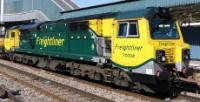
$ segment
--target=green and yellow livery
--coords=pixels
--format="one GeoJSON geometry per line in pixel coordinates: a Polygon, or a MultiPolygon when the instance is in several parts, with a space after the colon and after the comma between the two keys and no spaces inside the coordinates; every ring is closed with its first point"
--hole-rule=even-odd
{"type": "Polygon", "coordinates": [[[190,46],[184,42],[180,28],[179,23],[175,20],[172,17],[169,10],[165,8],[147,8],[145,9],[137,10],[94,15],[82,16],[75,18],[65,19],[57,21],[48,22],[40,24],[36,27],[27,29],[20,34],[20,41],[19,48],[16,48],[12,57],[15,61],[33,65],[38,67],[47,68],[56,71],[60,71],[69,73],[75,76],[89,77],[90,79],[114,84],[119,86],[138,89],[139,90],[144,90],[148,92],[170,92],[175,90],[168,90],[173,87],[169,85],[176,84],[180,76],[185,77],[192,75],[192,71],[188,66],[190,58],[190,46]]]}

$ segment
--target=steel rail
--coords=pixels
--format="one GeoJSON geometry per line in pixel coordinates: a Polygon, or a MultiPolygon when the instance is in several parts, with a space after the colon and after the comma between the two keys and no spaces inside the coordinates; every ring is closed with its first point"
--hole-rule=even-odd
{"type": "MultiPolygon", "coordinates": [[[[49,78],[44,78],[36,75],[30,72],[26,72],[12,67],[8,65],[0,64],[0,66],[1,66],[5,67],[7,69],[5,70],[16,71],[18,73],[19,73],[29,76],[34,77],[34,79],[48,80],[52,82],[51,83],[55,84],[56,85],[64,88],[65,89],[70,89],[71,91],[75,91],[74,92],[86,97],[97,100],[101,102],[114,102],[111,100],[107,99],[103,97],[98,96],[91,93],[80,90],[73,87],[62,84],[52,80],[47,79],[49,78]]],[[[30,83],[24,81],[14,77],[5,73],[4,72],[2,69],[2,67],[1,68],[0,73],[10,77],[10,78],[15,80],[23,84],[27,85],[27,86],[37,90],[38,91],[39,91],[45,94],[46,96],[53,97],[53,99],[55,99],[60,102],[64,102],[68,101],[61,98],[46,91],[45,91],[42,89],[30,84],[30,83]]]]}
{"type": "MultiPolygon", "coordinates": [[[[142,93],[133,92],[118,88],[116,89],[117,88],[113,88],[104,84],[101,84],[88,81],[84,80],[74,77],[73,77],[73,80],[77,80],[76,81],[81,83],[90,85],[103,89],[118,93],[128,96],[141,99],[141,100],[155,102],[163,102],[163,99],[158,98],[148,94],[149,95],[140,94],[142,93]]],[[[68,76],[60,73],[52,72],[54,71],[45,70],[45,72],[55,76],[60,77],[64,79],[67,79],[72,78],[71,76],[68,76]]],[[[39,69],[31,66],[20,64],[19,65],[27,67],[33,70],[40,71],[38,70],[42,70],[43,69],[39,69]]],[[[109,101],[111,100],[102,100],[105,102],[109,101]]],[[[12,64],[12,62],[9,62],[9,64],[12,64]]],[[[2,65],[1,63],[0,61],[0,65],[2,65]]],[[[93,94],[91,95],[93,98],[93,94]]],[[[97,96],[100,98],[102,97],[97,96]]],[[[94,96],[95,98],[96,96],[96,95],[94,96]]]]}
{"type": "MultiPolygon", "coordinates": [[[[124,94],[128,96],[132,96],[136,98],[139,98],[143,100],[155,102],[160,102],[164,101],[164,99],[158,98],[155,96],[149,95],[145,95],[135,92],[137,93],[128,91],[122,89],[118,89],[112,88],[109,86],[104,85],[97,83],[91,82],[84,80],[73,77],[73,80],[75,80],[81,83],[89,84],[90,85],[104,89],[115,92],[124,94]]],[[[180,94],[177,98],[173,99],[171,99],[172,101],[175,100],[179,100],[183,99],[193,101],[191,102],[195,101],[193,102],[198,102],[199,98],[194,97],[182,94],[180,94]]],[[[45,73],[51,74],[57,76],[57,77],[66,78],[72,78],[71,76],[67,76],[62,74],[47,70],[45,70],[45,73]]],[[[8,65],[7,65],[0,63],[0,66],[10,67],[11,70],[20,70],[9,66],[9,65],[10,64],[12,64],[12,62],[8,62],[9,64],[8,65]]],[[[19,65],[23,67],[27,67],[33,70],[33,69],[36,70],[42,70],[31,66],[20,64],[19,65]]],[[[97,100],[101,100],[102,102],[112,101],[111,100],[105,99],[102,100],[102,97],[98,96],[96,97],[100,98],[97,100]]],[[[39,78],[38,76],[30,72],[31,73],[23,72],[20,71],[20,73],[23,73],[35,76],[35,77],[39,78]]],[[[76,90],[83,95],[91,94],[92,93],[85,93],[84,90],[82,94],[78,89],[74,89],[76,90]]],[[[61,84],[57,82],[55,82],[55,84],[60,85],[65,88],[68,87],[68,86],[61,84]]],[[[95,97],[97,96],[92,94],[90,97],[94,98],[95,97]]],[[[40,79],[46,80],[48,79],[42,78],[40,79]]],[[[72,88],[74,87],[70,87],[68,88],[72,88]]]]}

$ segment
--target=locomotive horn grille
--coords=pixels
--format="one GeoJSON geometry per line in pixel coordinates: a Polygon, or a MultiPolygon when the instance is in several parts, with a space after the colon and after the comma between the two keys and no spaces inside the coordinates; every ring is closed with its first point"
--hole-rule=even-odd
{"type": "Polygon", "coordinates": [[[174,63],[174,50],[172,49],[165,49],[165,54],[167,59],[167,63],[174,63]]]}

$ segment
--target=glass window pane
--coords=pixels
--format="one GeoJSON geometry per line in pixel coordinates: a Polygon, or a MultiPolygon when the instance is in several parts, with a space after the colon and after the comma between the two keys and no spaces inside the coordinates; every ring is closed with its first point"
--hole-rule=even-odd
{"type": "Polygon", "coordinates": [[[150,21],[151,31],[151,35],[153,39],[179,39],[179,34],[176,26],[176,22],[173,20],[166,20],[158,19],[154,19],[150,21]]]}
{"type": "Polygon", "coordinates": [[[78,25],[80,26],[80,31],[87,31],[89,28],[89,23],[87,22],[82,22],[78,25]]]}
{"type": "Polygon", "coordinates": [[[13,31],[11,34],[11,38],[14,38],[15,37],[15,33],[13,31]]]}
{"type": "Polygon", "coordinates": [[[135,23],[130,23],[129,28],[129,36],[137,36],[138,35],[137,32],[137,24],[135,23]]]}
{"type": "Polygon", "coordinates": [[[127,34],[127,30],[128,24],[126,23],[122,23],[120,24],[119,25],[119,31],[118,36],[126,36],[127,34]]]}
{"type": "Polygon", "coordinates": [[[71,23],[70,26],[70,31],[74,32],[72,31],[78,31],[78,23],[71,23]]]}

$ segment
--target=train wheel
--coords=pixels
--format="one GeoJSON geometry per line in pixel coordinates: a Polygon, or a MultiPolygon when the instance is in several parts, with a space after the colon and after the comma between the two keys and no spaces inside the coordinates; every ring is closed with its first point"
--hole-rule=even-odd
{"type": "Polygon", "coordinates": [[[44,58],[39,58],[37,63],[36,66],[42,68],[46,68],[48,65],[48,61],[44,58]]]}
{"type": "Polygon", "coordinates": [[[114,84],[117,86],[121,86],[121,79],[118,77],[117,76],[114,80],[114,84]]]}
{"type": "Polygon", "coordinates": [[[28,65],[33,66],[35,65],[32,60],[28,60],[28,65]]]}
{"type": "Polygon", "coordinates": [[[123,77],[121,78],[122,82],[121,80],[121,86],[125,88],[129,88],[130,86],[130,84],[128,80],[126,79],[128,78],[123,77]]]}
{"type": "Polygon", "coordinates": [[[180,91],[176,90],[178,89],[173,88],[172,88],[170,93],[169,91],[169,96],[170,98],[174,98],[178,97],[178,96],[180,93],[180,91]]]}
{"type": "Polygon", "coordinates": [[[14,59],[14,54],[12,53],[5,53],[5,58],[11,61],[15,60],[14,59]]]}
{"type": "Polygon", "coordinates": [[[22,57],[22,63],[27,64],[28,64],[28,59],[24,57],[22,57]]]}
{"type": "Polygon", "coordinates": [[[81,70],[79,69],[74,69],[74,76],[81,76],[81,70]]]}
{"type": "Polygon", "coordinates": [[[95,73],[94,76],[94,80],[97,81],[102,81],[102,75],[99,73],[95,73]]]}
{"type": "Polygon", "coordinates": [[[22,60],[21,56],[17,55],[12,55],[14,56],[10,56],[10,57],[13,61],[18,62],[18,63],[22,61],[22,60]]]}
{"type": "Polygon", "coordinates": [[[114,79],[114,83],[116,86],[120,86],[125,88],[129,88],[130,86],[130,82],[124,77],[117,77],[114,79]]]}
{"type": "Polygon", "coordinates": [[[74,68],[70,68],[69,73],[72,75],[74,75],[74,68]]]}
{"type": "Polygon", "coordinates": [[[8,59],[14,62],[18,62],[15,60],[18,59],[14,56],[11,58],[11,57],[8,59]]]}

